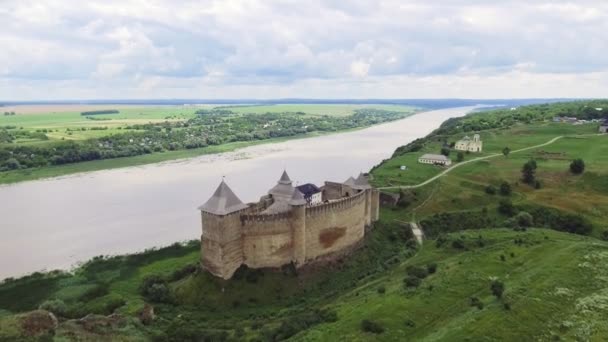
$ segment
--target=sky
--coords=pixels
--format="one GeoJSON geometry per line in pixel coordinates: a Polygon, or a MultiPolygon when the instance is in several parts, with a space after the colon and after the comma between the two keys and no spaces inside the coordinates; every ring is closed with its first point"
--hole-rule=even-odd
{"type": "Polygon", "coordinates": [[[223,0],[219,1],[139,0],[0,0],[0,100],[11,101],[75,99],[167,99],[176,98],[221,99],[255,98],[262,99],[291,98],[495,98],[608,97],[608,0],[551,1],[411,0],[366,1],[360,0],[223,0]]]}

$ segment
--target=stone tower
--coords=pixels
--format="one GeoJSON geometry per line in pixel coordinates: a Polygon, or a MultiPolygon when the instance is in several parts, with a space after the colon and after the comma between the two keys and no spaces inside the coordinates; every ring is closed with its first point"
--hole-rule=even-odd
{"type": "Polygon", "coordinates": [[[294,189],[292,197],[289,201],[290,212],[292,216],[290,222],[293,235],[293,262],[298,266],[305,264],[306,254],[306,205],[307,203],[302,193],[298,189],[294,189]]]}
{"type": "Polygon", "coordinates": [[[223,180],[209,200],[204,204],[198,208],[201,212],[202,225],[201,248],[201,259],[202,267],[217,276],[226,279],[230,278],[242,263],[243,259],[241,232],[240,212],[248,208],[234,193],[223,180]]]}
{"type": "Polygon", "coordinates": [[[480,136],[479,134],[475,134],[473,137],[473,141],[476,143],[479,143],[480,141],[480,136]]]}

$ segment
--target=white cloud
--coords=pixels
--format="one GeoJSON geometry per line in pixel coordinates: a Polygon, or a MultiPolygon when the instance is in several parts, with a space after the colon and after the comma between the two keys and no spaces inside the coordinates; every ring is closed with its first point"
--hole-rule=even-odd
{"type": "Polygon", "coordinates": [[[422,0],[341,1],[329,0],[225,0],[189,1],[92,0],[77,6],[70,0],[4,0],[0,12],[3,28],[0,32],[0,99],[7,100],[54,98],[92,98],[319,97],[539,97],[606,96],[607,86],[601,75],[608,73],[608,39],[608,3],[602,0],[507,1],[457,0],[426,1],[422,0]]]}

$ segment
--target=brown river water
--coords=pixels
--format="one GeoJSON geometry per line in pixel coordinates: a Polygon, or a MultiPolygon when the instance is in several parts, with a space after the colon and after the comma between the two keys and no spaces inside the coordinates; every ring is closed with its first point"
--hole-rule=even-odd
{"type": "Polygon", "coordinates": [[[405,119],[356,131],[249,147],[232,152],[204,156],[143,166],[93,172],[0,187],[0,279],[44,270],[68,269],[95,256],[135,252],[156,246],[165,246],[174,242],[201,238],[200,213],[195,209],[207,200],[224,176],[233,191],[245,202],[255,201],[273,187],[285,168],[294,181],[301,184],[311,182],[320,185],[326,180],[341,181],[366,171],[391,155],[397,147],[428,134],[448,118],[462,116],[476,107],[460,107],[420,113],[405,119]]]}

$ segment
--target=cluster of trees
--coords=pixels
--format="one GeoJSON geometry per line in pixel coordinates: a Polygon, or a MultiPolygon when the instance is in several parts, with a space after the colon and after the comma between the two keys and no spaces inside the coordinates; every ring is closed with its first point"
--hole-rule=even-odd
{"type": "Polygon", "coordinates": [[[117,110],[98,110],[94,111],[89,111],[81,112],[81,115],[84,116],[96,115],[113,114],[117,114],[120,112],[117,110]]]}
{"type": "Polygon", "coordinates": [[[441,234],[469,229],[479,229],[497,227],[510,227],[515,228],[538,227],[543,227],[566,232],[583,235],[587,235],[591,233],[593,226],[590,221],[580,215],[567,213],[561,211],[556,209],[539,206],[528,205],[516,206],[508,199],[501,200],[497,209],[500,214],[508,217],[504,221],[487,214],[486,210],[478,211],[468,211],[462,212],[440,213],[426,218],[419,222],[427,237],[432,238],[437,237],[441,234]]]}
{"type": "Polygon", "coordinates": [[[10,112],[6,111],[5,113],[4,111],[4,116],[13,116],[17,114],[13,111],[10,112]]]}
{"type": "MultiPolygon", "coordinates": [[[[243,115],[234,113],[224,109],[198,110],[198,117],[185,121],[142,124],[127,126],[123,133],[78,142],[64,141],[35,146],[14,144],[0,147],[0,171],[57,165],[95,160],[134,156],[159,152],[198,148],[232,142],[261,140],[280,137],[286,137],[304,134],[311,132],[329,132],[367,126],[398,119],[404,117],[407,113],[370,109],[360,109],[350,116],[343,117],[325,116],[306,116],[294,113],[271,113],[255,115],[243,115]]],[[[0,133],[0,142],[12,143],[21,130],[10,130],[2,129],[0,133]]],[[[49,139],[41,132],[31,132],[23,131],[23,134],[37,134],[38,138],[44,140],[49,139]]]]}

